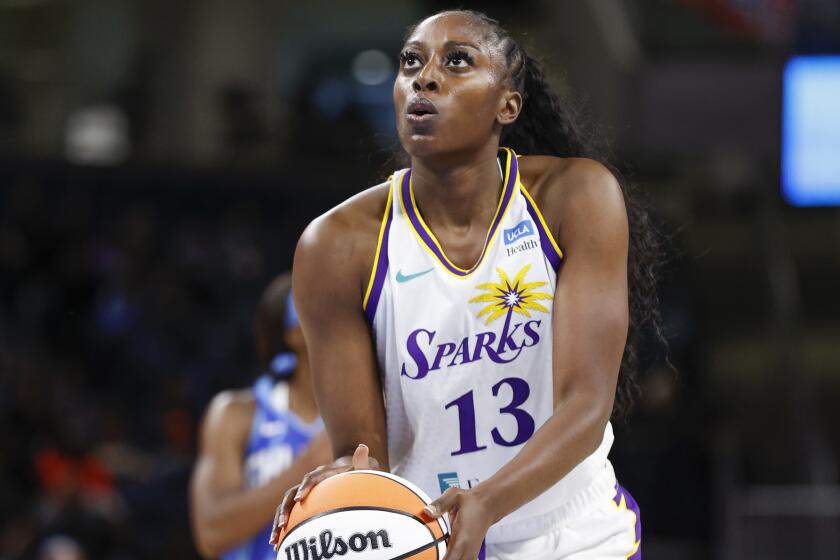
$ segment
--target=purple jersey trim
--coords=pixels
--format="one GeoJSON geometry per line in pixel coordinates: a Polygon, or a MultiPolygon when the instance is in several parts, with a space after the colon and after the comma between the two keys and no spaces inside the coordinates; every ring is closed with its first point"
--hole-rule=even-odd
{"type": "Polygon", "coordinates": [[[527,210],[539,233],[540,243],[544,254],[552,266],[556,273],[559,270],[562,263],[562,258],[555,249],[543,226],[537,210],[535,206],[528,197],[523,194],[526,204],[527,210]]]}
{"type": "Polygon", "coordinates": [[[620,505],[622,496],[623,496],[628,510],[633,511],[636,517],[635,530],[635,540],[639,544],[635,553],[628,557],[628,560],[642,560],[642,547],[641,542],[642,538],[641,521],[641,516],[640,509],[636,501],[630,493],[624,488],[620,484],[616,484],[616,494],[613,499],[616,505],[620,505]]]}
{"type": "Polygon", "coordinates": [[[455,275],[464,277],[469,275],[481,265],[499,226],[512,199],[518,177],[518,163],[517,158],[511,150],[502,147],[508,162],[506,182],[503,191],[501,201],[494,220],[488,232],[482,252],[476,264],[470,270],[463,270],[452,265],[440,247],[437,241],[430,233],[415,206],[410,181],[411,172],[410,168],[404,175],[401,186],[401,196],[404,207],[412,227],[423,242],[445,268],[455,275]]]}
{"type": "Polygon", "coordinates": [[[387,212],[387,216],[383,232],[381,243],[378,249],[379,253],[373,283],[364,312],[368,321],[372,326],[378,304],[385,281],[387,273],[389,261],[388,256],[388,243],[389,235],[393,214],[393,204],[390,204],[387,212]]]}

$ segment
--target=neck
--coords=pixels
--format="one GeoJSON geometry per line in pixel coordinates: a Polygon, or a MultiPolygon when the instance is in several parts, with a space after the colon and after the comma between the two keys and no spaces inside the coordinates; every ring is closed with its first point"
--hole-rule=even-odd
{"type": "Polygon", "coordinates": [[[411,181],[415,199],[427,223],[442,227],[468,228],[475,224],[485,225],[492,217],[498,204],[502,180],[499,173],[496,145],[489,145],[464,157],[441,158],[437,156],[430,158],[417,157],[412,159],[411,181]]]}
{"type": "Polygon", "coordinates": [[[312,421],[318,416],[317,405],[311,384],[310,366],[307,352],[297,354],[298,362],[294,374],[289,381],[290,407],[299,417],[306,421],[312,421]]]}

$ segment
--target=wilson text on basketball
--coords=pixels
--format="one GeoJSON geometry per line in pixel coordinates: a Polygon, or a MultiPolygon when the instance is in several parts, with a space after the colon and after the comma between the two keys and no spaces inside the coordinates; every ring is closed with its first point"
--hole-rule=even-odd
{"type": "Polygon", "coordinates": [[[334,537],[332,531],[327,529],[321,532],[317,538],[313,536],[308,539],[301,539],[284,548],[287,560],[316,560],[329,559],[335,556],[343,556],[351,552],[362,552],[368,549],[392,548],[387,530],[382,529],[365,533],[355,533],[346,539],[339,536],[334,537]]]}

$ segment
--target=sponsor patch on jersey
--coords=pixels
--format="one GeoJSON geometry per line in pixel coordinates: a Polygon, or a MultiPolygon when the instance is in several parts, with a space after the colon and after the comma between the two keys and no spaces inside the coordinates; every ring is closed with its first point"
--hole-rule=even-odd
{"type": "Polygon", "coordinates": [[[506,247],[507,256],[511,257],[516,254],[525,251],[533,249],[537,249],[539,246],[536,240],[530,239],[531,240],[526,240],[519,244],[511,247],[506,247]]]}
{"type": "Polygon", "coordinates": [[[506,245],[512,244],[525,237],[535,235],[535,229],[532,220],[527,219],[520,222],[513,227],[503,231],[504,243],[506,245]]]}
{"type": "Polygon", "coordinates": [[[442,493],[446,491],[450,487],[460,488],[460,484],[458,474],[457,472],[447,472],[445,473],[439,473],[437,475],[441,492],[442,493]]]}

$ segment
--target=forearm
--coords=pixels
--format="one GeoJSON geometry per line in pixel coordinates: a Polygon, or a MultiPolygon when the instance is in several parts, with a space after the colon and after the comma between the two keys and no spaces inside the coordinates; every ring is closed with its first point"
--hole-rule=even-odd
{"type": "Polygon", "coordinates": [[[494,523],[535,498],[555,484],[595,450],[601,442],[605,425],[609,415],[604,406],[593,406],[593,399],[582,393],[570,395],[558,404],[553,415],[535,433],[518,454],[491,477],[477,485],[474,490],[491,510],[494,523]]]}
{"type": "Polygon", "coordinates": [[[300,482],[304,475],[318,465],[297,461],[263,487],[246,490],[238,490],[203,500],[202,507],[196,509],[194,524],[197,543],[202,553],[207,556],[216,556],[239,545],[255,535],[272,521],[275,511],[287,490],[300,482]]]}

